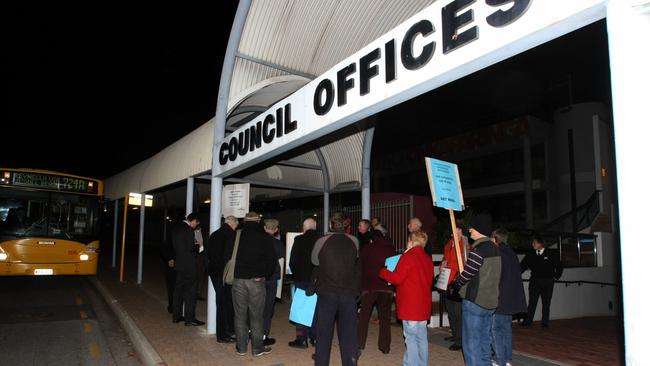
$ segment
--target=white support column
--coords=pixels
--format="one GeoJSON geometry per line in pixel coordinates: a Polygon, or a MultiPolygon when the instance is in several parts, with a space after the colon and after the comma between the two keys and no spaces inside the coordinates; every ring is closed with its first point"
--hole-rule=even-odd
{"type": "Polygon", "coordinates": [[[185,216],[186,216],[193,212],[194,189],[194,177],[189,177],[188,179],[187,177],[186,198],[186,209],[185,216]]]}
{"type": "Polygon", "coordinates": [[[362,193],[361,204],[362,208],[361,219],[371,219],[370,194],[370,169],[371,157],[372,143],[374,135],[374,126],[366,131],[364,138],[362,157],[362,178],[361,187],[362,193]]]}
{"type": "Polygon", "coordinates": [[[140,220],[139,233],[138,261],[137,282],[138,285],[142,284],[143,262],[143,249],[144,237],[145,215],[145,200],[146,194],[141,192],[140,220]]]}
{"type": "Polygon", "coordinates": [[[648,287],[646,279],[642,270],[648,266],[644,256],[640,255],[639,234],[647,225],[645,212],[650,205],[647,184],[648,171],[645,160],[650,130],[648,123],[648,97],[650,89],[650,44],[647,39],[650,34],[650,0],[609,0],[607,7],[607,22],[611,79],[612,104],[614,128],[618,193],[622,287],[624,311],[625,355],[627,365],[650,365],[650,352],[648,352],[646,340],[650,337],[650,298],[641,290],[648,287]]]}
{"type": "Polygon", "coordinates": [[[111,263],[112,267],[112,268],[116,268],[117,246],[117,235],[118,219],[119,203],[119,199],[114,201],[114,215],[113,236],[112,261],[111,263]]]}
{"type": "MultiPolygon", "coordinates": [[[[227,110],[231,80],[235,62],[235,58],[248,13],[251,5],[251,0],[240,0],[233,22],[223,62],[219,86],[217,105],[214,126],[214,144],[212,152],[212,172],[218,164],[218,147],[216,143],[225,137],[227,110]]],[[[221,208],[221,198],[223,183],[223,177],[213,177],[211,183],[210,228],[210,233],[219,229],[222,215],[221,208]]],[[[207,334],[216,334],[216,295],[213,284],[210,279],[207,303],[207,334]]]]}
{"type": "Polygon", "coordinates": [[[328,192],[324,192],[323,199],[323,214],[322,221],[323,229],[323,233],[327,233],[330,229],[329,230],[330,212],[330,193],[328,192]]]}

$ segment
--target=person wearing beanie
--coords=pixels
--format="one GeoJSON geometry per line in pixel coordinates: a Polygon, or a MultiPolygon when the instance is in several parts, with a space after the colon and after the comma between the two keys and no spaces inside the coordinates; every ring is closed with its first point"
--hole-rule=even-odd
{"type": "Polygon", "coordinates": [[[470,237],[474,242],[463,270],[452,283],[452,290],[458,292],[463,299],[462,304],[462,345],[466,366],[491,365],[491,326],[492,316],[498,306],[500,277],[501,273],[501,258],[498,248],[488,236],[491,232],[491,219],[488,213],[479,213],[471,218],[467,226],[470,237]]]}
{"type": "Polygon", "coordinates": [[[236,347],[237,354],[242,356],[246,354],[249,341],[249,329],[253,356],[260,356],[270,353],[271,349],[264,344],[264,322],[263,318],[266,295],[266,279],[271,277],[275,272],[278,261],[274,248],[273,238],[265,232],[260,220],[260,215],[254,212],[247,213],[241,226],[241,234],[236,256],[236,260],[232,290],[233,303],[235,319],[236,347]]]}

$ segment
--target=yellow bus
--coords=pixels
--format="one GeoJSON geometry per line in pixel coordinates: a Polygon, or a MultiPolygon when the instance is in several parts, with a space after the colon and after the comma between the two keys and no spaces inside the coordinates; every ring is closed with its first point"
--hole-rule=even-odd
{"type": "Polygon", "coordinates": [[[99,207],[103,192],[103,184],[100,180],[43,170],[23,169],[8,169],[0,168],[0,276],[65,275],[96,275],[99,247],[99,207]]]}

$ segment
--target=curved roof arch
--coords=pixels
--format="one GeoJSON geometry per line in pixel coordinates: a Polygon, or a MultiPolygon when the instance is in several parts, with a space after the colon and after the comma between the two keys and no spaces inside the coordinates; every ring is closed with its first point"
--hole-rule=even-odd
{"type": "MultiPolygon", "coordinates": [[[[229,93],[227,130],[253,118],[267,107],[289,95],[315,77],[434,2],[430,0],[379,1],[375,0],[252,0],[237,50],[229,93]]],[[[152,157],[106,180],[106,198],[117,199],[130,191],[147,192],[210,171],[211,167],[214,124],[211,120],[152,157]]],[[[360,190],[362,149],[365,132],[362,131],[319,148],[328,167],[330,190],[360,190]]],[[[325,189],[322,170],[316,152],[311,151],[250,175],[247,179],[274,184],[280,176],[284,185],[317,191],[325,189]]]]}

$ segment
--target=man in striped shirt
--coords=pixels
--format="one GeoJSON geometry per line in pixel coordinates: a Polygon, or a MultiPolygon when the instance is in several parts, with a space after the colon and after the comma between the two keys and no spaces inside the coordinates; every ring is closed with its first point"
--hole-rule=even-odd
{"type": "Polygon", "coordinates": [[[462,345],[466,366],[491,365],[491,324],[492,316],[498,304],[500,275],[501,271],[501,260],[498,248],[485,234],[491,233],[491,219],[488,213],[481,213],[474,216],[468,225],[469,236],[474,242],[463,271],[452,283],[452,289],[459,292],[463,299],[462,306],[462,345]]]}

